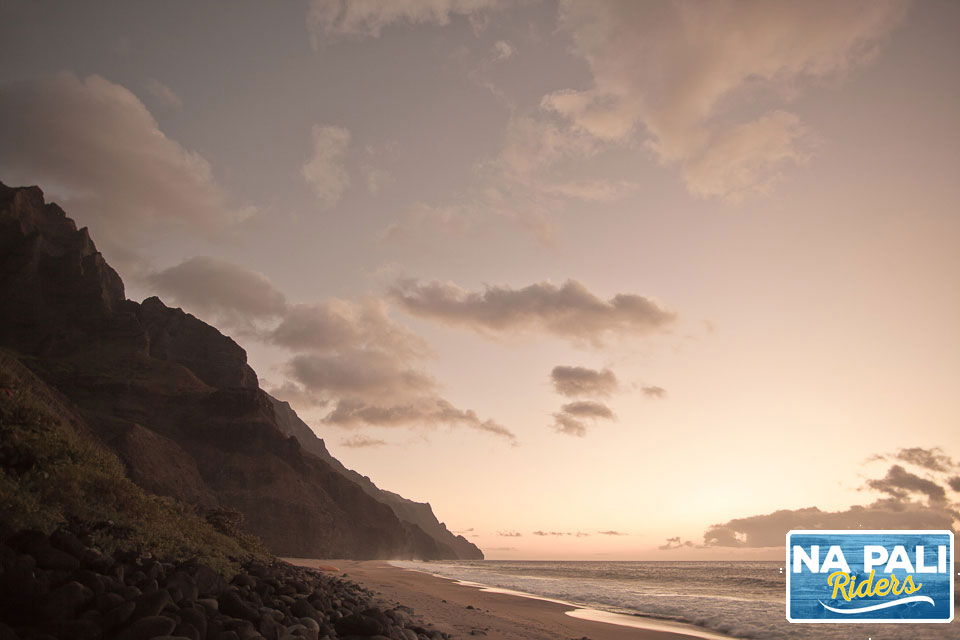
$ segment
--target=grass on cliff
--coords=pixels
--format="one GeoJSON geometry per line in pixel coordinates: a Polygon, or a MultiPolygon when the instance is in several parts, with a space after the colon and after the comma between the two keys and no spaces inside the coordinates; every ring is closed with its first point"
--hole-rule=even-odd
{"type": "Polygon", "coordinates": [[[268,557],[259,539],[241,532],[241,514],[220,509],[201,517],[174,499],[149,494],[129,479],[120,460],[87,436],[76,432],[25,388],[19,387],[14,377],[0,369],[0,521],[11,529],[36,529],[49,533],[60,527],[89,532],[98,548],[105,552],[136,550],[170,561],[180,561],[194,558],[229,577],[238,571],[241,562],[250,558],[264,559],[268,557]]]}

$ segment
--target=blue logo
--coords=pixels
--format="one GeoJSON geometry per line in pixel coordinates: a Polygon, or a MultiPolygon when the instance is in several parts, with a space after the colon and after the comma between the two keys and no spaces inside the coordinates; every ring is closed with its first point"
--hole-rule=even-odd
{"type": "Polygon", "coordinates": [[[954,536],[951,531],[852,530],[848,531],[793,530],[787,534],[786,618],[791,622],[816,623],[950,623],[954,614],[953,547],[954,536]]]}

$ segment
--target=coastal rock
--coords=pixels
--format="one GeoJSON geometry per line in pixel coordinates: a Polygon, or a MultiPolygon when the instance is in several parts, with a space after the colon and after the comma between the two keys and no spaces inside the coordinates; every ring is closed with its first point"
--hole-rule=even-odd
{"type": "MultiPolygon", "coordinates": [[[[422,528],[434,526],[435,518],[408,519],[339,470],[335,459],[305,452],[296,438],[283,430],[275,401],[262,391],[241,347],[212,326],[151,296],[139,304],[125,299],[123,283],[96,248],[86,229],[79,229],[57,205],[45,203],[41,191],[34,187],[15,189],[0,185],[0,338],[0,348],[10,351],[49,386],[36,392],[56,395],[67,419],[80,430],[88,430],[118,453],[132,479],[148,490],[204,509],[227,508],[243,513],[245,528],[262,539],[271,550],[282,555],[369,558],[457,558],[450,535],[445,542],[422,528]]],[[[73,541],[62,540],[38,560],[50,567],[70,571],[77,566],[60,554],[72,555],[73,541]]],[[[154,588],[138,581],[127,583],[148,592],[154,588]]]]}
{"type": "Polygon", "coordinates": [[[175,621],[169,617],[161,616],[149,616],[137,620],[127,627],[117,636],[117,640],[149,640],[157,636],[164,636],[170,634],[176,626],[175,621]]]}

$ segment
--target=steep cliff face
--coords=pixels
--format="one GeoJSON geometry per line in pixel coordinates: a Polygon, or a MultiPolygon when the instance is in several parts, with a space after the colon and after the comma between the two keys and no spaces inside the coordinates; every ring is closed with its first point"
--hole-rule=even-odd
{"type": "Polygon", "coordinates": [[[286,433],[295,437],[306,451],[329,463],[332,468],[361,487],[368,495],[389,506],[397,516],[403,521],[417,526],[436,540],[452,549],[459,559],[484,559],[483,552],[461,535],[455,535],[447,529],[444,523],[438,521],[429,503],[421,503],[410,500],[392,492],[381,489],[367,477],[347,468],[329,453],[323,440],[317,436],[309,426],[301,420],[289,404],[271,397],[273,403],[278,426],[286,433]]]}
{"type": "Polygon", "coordinates": [[[260,389],[243,349],[228,337],[194,317],[151,297],[140,304],[125,299],[122,281],[97,250],[85,229],[78,229],[58,206],[46,203],[37,187],[14,189],[0,185],[0,344],[67,400],[88,429],[122,458],[132,479],[151,492],[175,497],[200,508],[229,507],[243,511],[248,529],[261,537],[272,551],[281,555],[370,558],[402,557],[455,558],[458,551],[407,519],[345,475],[333,457],[312,455],[280,424],[273,399],[260,389]]]}

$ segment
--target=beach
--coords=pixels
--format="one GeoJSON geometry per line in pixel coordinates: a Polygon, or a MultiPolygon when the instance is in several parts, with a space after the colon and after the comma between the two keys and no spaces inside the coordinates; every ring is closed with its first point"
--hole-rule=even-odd
{"type": "MultiPolygon", "coordinates": [[[[633,640],[689,640],[697,636],[647,628],[639,628],[573,617],[566,613],[578,608],[556,601],[521,596],[463,585],[454,580],[392,566],[384,561],[323,560],[284,558],[288,562],[305,567],[320,568],[337,567],[339,576],[346,573],[348,579],[381,594],[386,599],[411,607],[415,614],[441,631],[460,637],[471,636],[508,640],[548,639],[633,640]]],[[[628,616],[620,616],[621,621],[656,626],[656,621],[633,620],[628,616]]]]}

